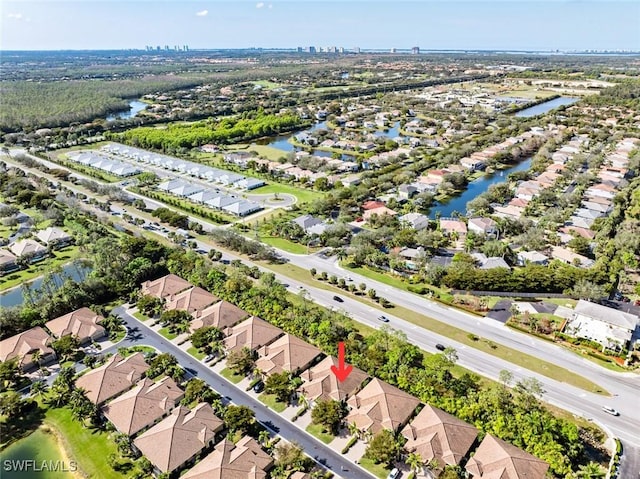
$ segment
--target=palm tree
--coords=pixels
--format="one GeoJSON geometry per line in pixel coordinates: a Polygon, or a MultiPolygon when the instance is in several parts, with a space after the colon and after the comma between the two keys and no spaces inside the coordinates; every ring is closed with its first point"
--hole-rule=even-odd
{"type": "Polygon", "coordinates": [[[599,464],[594,462],[589,462],[589,463],[580,467],[578,473],[577,471],[577,476],[582,478],[591,479],[597,479],[605,476],[606,474],[605,472],[599,464]]]}
{"type": "Polygon", "coordinates": [[[268,431],[266,430],[262,430],[259,432],[258,439],[259,443],[264,447],[268,449],[270,446],[271,437],[268,431]]]}
{"type": "Polygon", "coordinates": [[[41,366],[42,352],[40,349],[36,349],[32,354],[31,356],[32,360],[38,367],[39,369],[41,366]]]}
{"type": "Polygon", "coordinates": [[[31,386],[30,393],[32,397],[42,397],[47,391],[47,386],[46,382],[42,381],[35,381],[31,386]]]}
{"type": "Polygon", "coordinates": [[[347,423],[347,427],[350,435],[355,436],[356,436],[361,439],[361,432],[355,422],[351,423],[347,423]]]}
{"type": "Polygon", "coordinates": [[[410,453],[407,457],[405,462],[414,472],[416,476],[423,467],[424,463],[421,456],[416,453],[410,453]]]}

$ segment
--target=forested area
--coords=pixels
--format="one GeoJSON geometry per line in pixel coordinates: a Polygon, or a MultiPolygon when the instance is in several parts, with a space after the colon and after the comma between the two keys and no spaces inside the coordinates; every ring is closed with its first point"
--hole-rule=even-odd
{"type": "Polygon", "coordinates": [[[308,125],[309,122],[294,114],[272,115],[260,111],[249,113],[245,113],[237,117],[224,118],[218,121],[210,119],[186,124],[182,123],[169,125],[165,128],[142,127],[130,130],[118,135],[117,139],[131,145],[142,148],[164,150],[168,148],[195,147],[208,143],[231,143],[275,134],[308,125]]]}
{"type": "Polygon", "coordinates": [[[30,129],[61,126],[76,122],[88,121],[105,116],[112,112],[129,109],[127,98],[137,98],[147,93],[197,85],[203,80],[196,76],[154,76],[128,80],[102,81],[86,81],[82,80],[38,83],[25,81],[7,82],[0,83],[0,97],[2,97],[2,108],[0,108],[0,130],[7,132],[17,131],[21,129],[30,129]]]}

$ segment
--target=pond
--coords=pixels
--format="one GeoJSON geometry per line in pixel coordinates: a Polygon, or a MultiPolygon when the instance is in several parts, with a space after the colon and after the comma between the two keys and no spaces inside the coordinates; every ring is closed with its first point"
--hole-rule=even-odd
{"type": "Polygon", "coordinates": [[[107,116],[106,119],[108,121],[112,121],[118,119],[127,119],[132,118],[137,115],[140,111],[144,110],[148,106],[146,103],[135,100],[129,103],[130,108],[127,110],[120,111],[107,116]]]}
{"type": "Polygon", "coordinates": [[[47,433],[40,428],[28,436],[11,445],[0,454],[2,466],[0,476],[4,479],[73,479],[79,476],[72,471],[76,464],[72,461],[66,461],[57,441],[53,435],[47,433]],[[51,470],[55,468],[59,469],[57,471],[51,470]],[[22,466],[22,471],[18,469],[22,466]]]}
{"type": "Polygon", "coordinates": [[[452,198],[448,201],[443,203],[437,202],[430,208],[430,218],[433,220],[438,212],[441,217],[450,217],[454,211],[464,214],[466,211],[466,204],[488,189],[491,185],[500,183],[506,181],[509,174],[518,171],[525,171],[529,169],[533,158],[529,158],[507,169],[498,171],[492,174],[488,174],[469,183],[467,189],[458,196],[452,198]]]}
{"type": "MultiPolygon", "coordinates": [[[[293,137],[301,133],[308,133],[322,129],[327,129],[326,122],[323,121],[315,124],[310,128],[305,130],[292,132],[287,134],[261,138],[256,140],[255,143],[259,145],[264,145],[279,149],[285,152],[299,151],[301,149],[296,147],[288,141],[293,137]]],[[[313,149],[310,153],[316,156],[331,158],[334,153],[327,151],[313,149]]],[[[340,159],[344,161],[355,161],[355,157],[347,154],[342,154],[340,159]]]]}
{"type": "Polygon", "coordinates": [[[543,114],[551,110],[559,107],[565,105],[570,105],[578,101],[580,98],[566,97],[560,97],[539,104],[525,109],[520,111],[515,114],[516,117],[520,117],[527,118],[543,114]]]}
{"type": "MultiPolygon", "coordinates": [[[[91,272],[91,268],[78,262],[74,262],[66,264],[62,268],[62,273],[58,275],[54,275],[55,284],[62,284],[65,280],[69,278],[75,281],[82,281],[91,272]]],[[[23,288],[19,286],[4,293],[0,294],[0,304],[5,307],[21,306],[24,300],[23,295],[23,288]]],[[[43,277],[40,277],[29,283],[31,291],[36,292],[41,286],[43,281],[43,277]]]]}

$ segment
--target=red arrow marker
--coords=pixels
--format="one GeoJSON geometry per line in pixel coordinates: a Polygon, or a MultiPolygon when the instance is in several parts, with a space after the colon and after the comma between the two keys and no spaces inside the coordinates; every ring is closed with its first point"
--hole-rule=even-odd
{"type": "Polygon", "coordinates": [[[332,371],[340,383],[341,382],[345,381],[351,372],[354,366],[349,365],[345,365],[345,349],[344,342],[338,342],[338,368],[334,365],[330,366],[332,371]]]}

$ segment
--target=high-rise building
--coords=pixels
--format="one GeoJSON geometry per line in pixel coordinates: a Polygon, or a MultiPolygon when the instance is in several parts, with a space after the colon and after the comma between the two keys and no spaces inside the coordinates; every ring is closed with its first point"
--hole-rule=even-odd
{"type": "Polygon", "coordinates": [[[414,47],[412,47],[412,54],[419,54],[420,52],[420,47],[416,46],[414,47]]]}
{"type": "Polygon", "coordinates": [[[395,48],[391,48],[390,51],[390,53],[395,54],[397,51],[397,49],[395,48]]]}
{"type": "Polygon", "coordinates": [[[353,53],[359,54],[361,51],[360,47],[354,47],[353,51],[355,52],[353,53]]]}
{"type": "Polygon", "coordinates": [[[316,47],[314,46],[310,46],[309,49],[309,53],[315,54],[316,52],[316,47]]]}

